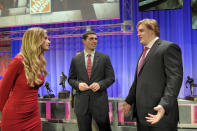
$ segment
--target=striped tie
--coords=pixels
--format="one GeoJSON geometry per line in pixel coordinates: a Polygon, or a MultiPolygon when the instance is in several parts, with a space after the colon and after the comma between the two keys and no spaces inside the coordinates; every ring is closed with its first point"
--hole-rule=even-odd
{"type": "Polygon", "coordinates": [[[141,59],[138,65],[138,69],[137,73],[138,75],[140,71],[144,62],[147,50],[150,48],[146,47],[145,48],[141,57],[141,59]]]}
{"type": "Polygon", "coordinates": [[[92,66],[91,59],[91,55],[90,54],[86,55],[88,56],[87,65],[87,71],[89,79],[90,79],[92,66]]]}

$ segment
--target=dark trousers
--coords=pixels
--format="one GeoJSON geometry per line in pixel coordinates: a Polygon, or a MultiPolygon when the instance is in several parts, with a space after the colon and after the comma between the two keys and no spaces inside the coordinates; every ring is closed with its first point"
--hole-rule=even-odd
{"type": "Polygon", "coordinates": [[[137,124],[137,131],[177,131],[177,127],[167,128],[156,127],[146,126],[139,124],[137,124]]]}
{"type": "MultiPolygon", "coordinates": [[[[77,115],[77,119],[79,131],[92,131],[92,116],[90,112],[86,113],[88,114],[82,115],[77,115]]],[[[99,129],[99,131],[111,131],[110,123],[109,119],[109,115],[105,116],[107,117],[100,117],[104,119],[97,118],[100,116],[94,117],[94,119],[99,129]]]]}
{"type": "Polygon", "coordinates": [[[99,129],[99,131],[111,131],[111,129],[109,117],[109,113],[107,108],[98,108],[102,105],[95,104],[95,99],[94,97],[96,96],[92,95],[94,96],[90,96],[88,108],[86,113],[82,114],[78,114],[76,113],[77,120],[78,124],[79,131],[92,131],[92,118],[94,119],[99,129]]]}

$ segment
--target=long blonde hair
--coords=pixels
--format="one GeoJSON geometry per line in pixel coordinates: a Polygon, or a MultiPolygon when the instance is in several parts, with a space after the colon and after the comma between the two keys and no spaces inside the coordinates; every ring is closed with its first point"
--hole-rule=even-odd
{"type": "Polygon", "coordinates": [[[32,87],[34,87],[34,83],[39,84],[41,83],[40,77],[44,72],[44,76],[46,76],[48,72],[47,73],[46,66],[46,61],[44,57],[44,51],[41,46],[44,40],[44,38],[46,35],[46,30],[42,29],[44,28],[36,27],[32,27],[34,28],[29,28],[24,34],[23,36],[21,50],[21,54],[23,57],[23,62],[24,66],[25,74],[28,84],[32,87]]]}

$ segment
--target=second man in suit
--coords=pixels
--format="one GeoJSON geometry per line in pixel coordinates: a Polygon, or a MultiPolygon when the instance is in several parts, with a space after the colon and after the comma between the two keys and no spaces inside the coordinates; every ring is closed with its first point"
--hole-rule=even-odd
{"type": "Polygon", "coordinates": [[[159,39],[160,33],[159,28],[156,20],[152,19],[144,19],[139,21],[137,25],[137,30],[140,43],[144,45],[144,50],[139,59],[136,70],[134,81],[132,85],[128,95],[123,105],[123,110],[126,114],[131,108],[131,105],[133,105],[133,114],[137,119],[137,127],[138,131],[177,131],[177,124],[179,120],[178,104],[177,99],[181,86],[183,77],[183,72],[182,61],[181,50],[178,45],[172,42],[159,39]]]}
{"type": "Polygon", "coordinates": [[[69,83],[76,91],[74,106],[74,110],[76,114],[78,123],[79,131],[91,131],[91,125],[92,117],[93,117],[97,124],[99,129],[99,131],[111,131],[109,116],[108,112],[109,112],[108,102],[107,89],[113,83],[115,79],[113,68],[110,61],[109,56],[106,55],[95,50],[97,43],[97,36],[95,32],[91,31],[88,31],[83,34],[82,39],[84,46],[84,51],[78,55],[73,57],[71,63],[69,73],[69,77],[68,81],[69,83]]]}

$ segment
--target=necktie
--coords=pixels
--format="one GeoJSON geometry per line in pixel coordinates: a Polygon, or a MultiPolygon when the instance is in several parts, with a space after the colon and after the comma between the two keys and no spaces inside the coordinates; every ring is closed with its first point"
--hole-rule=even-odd
{"type": "Polygon", "coordinates": [[[150,48],[146,47],[145,48],[141,57],[141,59],[138,65],[138,70],[137,74],[139,74],[140,71],[144,62],[147,50],[150,48]]]}
{"type": "Polygon", "coordinates": [[[90,57],[92,56],[90,54],[86,55],[88,56],[87,65],[87,71],[89,79],[90,79],[92,66],[91,59],[90,57]]]}

